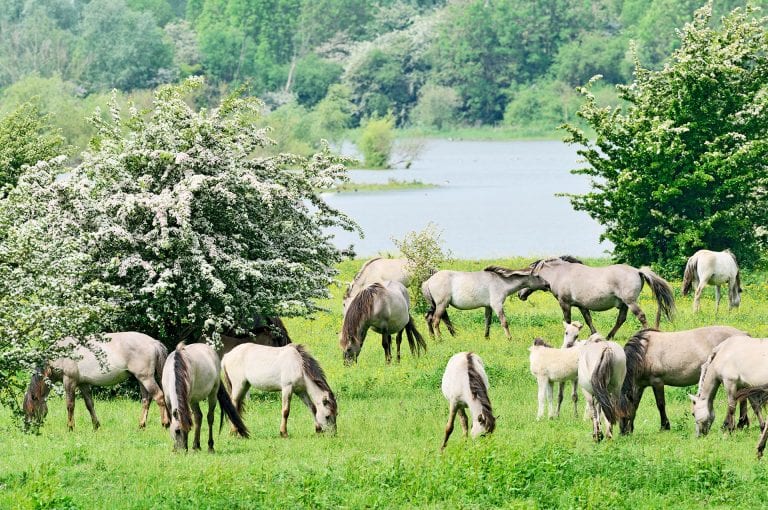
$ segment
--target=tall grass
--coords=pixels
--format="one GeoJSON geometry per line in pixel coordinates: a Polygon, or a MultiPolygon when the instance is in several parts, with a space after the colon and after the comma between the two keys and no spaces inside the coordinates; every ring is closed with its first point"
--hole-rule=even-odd
{"type": "MultiPolygon", "coordinates": [[[[256,394],[249,401],[245,419],[253,435],[248,441],[216,433],[216,453],[174,454],[154,403],[146,431],[137,429],[140,403],[126,399],[98,400],[95,405],[103,426],[94,433],[82,401],[77,402],[75,432],[67,432],[64,402],[51,397],[49,417],[39,436],[24,435],[13,427],[6,411],[0,417],[0,508],[364,508],[593,508],[638,508],[763,507],[768,487],[768,466],[755,460],[756,426],[730,435],[714,430],[707,437],[696,439],[685,388],[667,388],[667,401],[672,431],[659,433],[659,417],[649,390],[640,407],[634,435],[594,444],[591,438],[591,424],[578,417],[565,404],[562,418],[536,422],[536,384],[528,369],[528,347],[536,335],[557,343],[562,336],[561,313],[552,295],[537,292],[525,303],[512,296],[505,306],[514,339],[507,341],[495,318],[489,340],[482,339],[483,310],[451,312],[460,336],[431,342],[425,356],[416,360],[405,350],[402,362],[386,367],[378,336],[370,332],[356,367],[344,368],[338,342],[343,286],[331,288],[333,296],[326,304],[330,311],[311,320],[286,321],[294,341],[306,344],[324,368],[339,400],[338,436],[316,436],[311,417],[298,398],[293,400],[288,439],[279,438],[280,404],[278,394],[256,394]],[[455,432],[443,454],[439,450],[448,409],[439,389],[442,373],[449,356],[460,350],[474,350],[484,359],[491,384],[490,395],[499,418],[494,435],[472,441],[455,432]]],[[[711,289],[702,301],[703,314],[692,316],[690,299],[680,299],[677,281],[678,315],[674,324],[662,323],[664,329],[684,329],[716,323],[738,326],[757,336],[768,336],[768,289],[763,278],[747,277],[741,309],[714,317],[711,289]]],[[[453,268],[473,271],[490,263],[520,268],[530,260],[504,259],[489,261],[455,261],[453,268]]],[[[616,311],[593,314],[599,331],[608,331],[616,318],[616,311]]],[[[341,281],[351,280],[361,261],[341,264],[341,281]]],[[[624,342],[640,325],[632,316],[617,336],[624,342]]],[[[640,305],[650,317],[656,312],[652,297],[646,288],[640,305]]],[[[718,422],[724,416],[725,404],[722,391],[715,404],[718,422]]],[[[422,317],[416,324],[426,334],[422,317]]]]}

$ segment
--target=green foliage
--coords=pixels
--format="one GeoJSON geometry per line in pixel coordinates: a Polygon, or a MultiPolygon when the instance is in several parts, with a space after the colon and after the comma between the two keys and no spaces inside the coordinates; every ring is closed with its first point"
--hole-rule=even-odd
{"type": "Polygon", "coordinates": [[[23,171],[25,165],[34,165],[41,160],[48,160],[65,152],[64,139],[58,131],[50,126],[48,117],[41,114],[37,106],[30,103],[24,103],[8,115],[0,119],[0,196],[4,195],[7,187],[14,187],[23,171]]]}
{"type": "Polygon", "coordinates": [[[419,97],[418,102],[411,113],[411,122],[416,125],[440,129],[455,122],[458,109],[461,105],[461,100],[457,92],[453,88],[430,84],[426,84],[419,92],[419,97]]]}
{"type": "Polygon", "coordinates": [[[559,50],[551,69],[552,74],[560,81],[564,82],[573,87],[585,84],[592,76],[600,74],[607,83],[614,84],[625,83],[631,74],[631,62],[627,59],[628,43],[624,37],[594,33],[585,33],[577,40],[562,46],[559,50]]]}
{"type": "Polygon", "coordinates": [[[580,130],[571,126],[569,141],[584,146],[580,151],[590,166],[574,172],[593,177],[593,192],[570,196],[575,209],[586,211],[606,228],[603,237],[615,244],[614,258],[635,265],[652,263],[669,274],[676,274],[695,250],[732,248],[743,265],[755,265],[766,246],[768,214],[766,162],[768,158],[768,58],[764,50],[768,43],[767,18],[755,19],[750,11],[734,10],[717,28],[710,25],[710,5],[697,11],[694,21],[683,30],[681,46],[661,71],[651,71],[637,65],[633,85],[619,88],[621,97],[630,104],[625,110],[600,106],[588,89],[581,89],[587,99],[579,113],[598,135],[593,143],[580,130]]]}
{"type": "Polygon", "coordinates": [[[309,108],[315,106],[319,101],[325,97],[331,85],[338,82],[343,71],[342,66],[336,63],[321,59],[313,54],[311,54],[296,62],[293,90],[301,104],[309,108]]]}
{"type": "Polygon", "coordinates": [[[314,117],[316,124],[316,130],[320,136],[326,139],[334,141],[339,140],[347,128],[351,127],[353,115],[354,106],[350,99],[351,95],[351,91],[343,85],[336,84],[329,87],[328,92],[324,98],[318,103],[314,109],[314,117]]]}
{"type": "Polygon", "coordinates": [[[391,115],[381,118],[376,117],[370,119],[363,124],[358,146],[364,157],[364,165],[368,168],[387,168],[389,164],[389,159],[391,155],[394,141],[393,128],[394,130],[394,120],[391,115]]]}
{"type": "Polygon", "coordinates": [[[431,221],[423,230],[408,232],[402,240],[391,239],[401,253],[407,260],[407,271],[410,276],[410,294],[416,298],[413,306],[418,312],[423,313],[429,308],[429,304],[425,301],[420,286],[437,270],[445,266],[451,259],[450,251],[443,248],[442,231],[431,221]]]}

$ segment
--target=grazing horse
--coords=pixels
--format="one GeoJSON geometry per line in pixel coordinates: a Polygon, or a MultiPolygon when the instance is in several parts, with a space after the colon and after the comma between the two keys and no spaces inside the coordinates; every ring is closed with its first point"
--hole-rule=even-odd
{"type": "Polygon", "coordinates": [[[238,413],[242,414],[243,400],[251,386],[261,391],[282,391],[282,419],[280,429],[280,436],[287,437],[287,424],[292,394],[297,393],[313,415],[316,432],[336,432],[337,403],[333,392],[327,383],[324,372],[316,360],[300,345],[293,344],[282,347],[272,347],[253,344],[243,344],[236,347],[222,358],[222,369],[224,378],[238,413]]]}
{"type": "MultiPolygon", "coordinates": [[[[759,386],[747,388],[738,391],[735,397],[738,401],[742,401],[748,399],[761,407],[768,399],[768,384],[759,386]]],[[[758,459],[762,458],[768,436],[768,426],[763,428],[757,446],[757,455],[758,459]]]]}
{"type": "Polygon", "coordinates": [[[449,404],[449,415],[441,451],[445,448],[454,426],[455,418],[458,411],[464,435],[467,436],[469,427],[465,408],[469,408],[473,421],[471,433],[472,437],[492,433],[495,428],[496,421],[488,394],[489,385],[482,359],[472,352],[460,352],[452,356],[448,362],[442,380],[442,391],[449,404]]]}
{"type": "Polygon", "coordinates": [[[530,354],[529,358],[531,373],[536,377],[538,385],[538,407],[537,420],[543,419],[545,404],[549,404],[549,418],[559,417],[563,396],[564,383],[570,380],[573,384],[572,400],[574,405],[574,414],[578,416],[577,406],[578,398],[577,392],[578,384],[578,353],[583,342],[575,342],[582,326],[578,321],[571,324],[564,323],[565,331],[563,344],[560,349],[555,349],[540,338],[535,338],[533,346],[529,347],[530,354]],[[560,388],[556,412],[554,408],[553,386],[557,381],[560,388]]]}
{"type": "Polygon", "coordinates": [[[162,379],[167,407],[171,412],[170,436],[174,443],[174,450],[188,450],[188,435],[194,421],[195,431],[192,450],[199,450],[202,421],[202,413],[199,402],[207,398],[208,404],[207,420],[209,433],[208,452],[214,452],[213,425],[217,399],[221,407],[221,413],[227,415],[237,434],[247,438],[249,434],[220,379],[220,361],[218,356],[210,345],[202,343],[193,344],[188,346],[183,341],[177,345],[176,350],[169,355],[163,368],[162,379]]]}
{"type": "Polygon", "coordinates": [[[401,283],[406,287],[410,286],[411,279],[407,270],[408,260],[404,258],[398,258],[392,259],[377,257],[368,261],[363,265],[347,288],[343,297],[342,306],[345,313],[353,298],[363,289],[374,283],[380,283],[386,281],[396,281],[401,283]]]}
{"type": "Polygon", "coordinates": [[[397,353],[397,361],[400,361],[400,348],[402,340],[402,331],[406,332],[411,352],[418,357],[422,350],[426,351],[426,342],[416,329],[410,314],[410,302],[407,290],[400,282],[386,281],[370,285],[358,293],[352,300],[344,317],[340,339],[340,346],[344,354],[345,365],[356,362],[369,328],[382,335],[382,345],[384,349],[386,362],[391,364],[391,335],[396,333],[397,353]]]}
{"type": "MultiPolygon", "coordinates": [[[[727,326],[710,326],[695,329],[673,332],[663,332],[647,329],[639,331],[627,341],[624,347],[627,363],[627,375],[623,384],[620,404],[621,412],[620,426],[622,435],[633,433],[636,413],[646,387],[652,386],[660,418],[661,430],[670,430],[670,424],[665,408],[664,385],[682,387],[696,384],[700,378],[701,366],[707,359],[715,347],[730,337],[736,335],[747,335],[743,331],[727,326]]],[[[743,402],[740,426],[746,425],[747,421],[745,402],[743,402]]]]}
{"type": "MultiPolygon", "coordinates": [[[[726,389],[728,406],[723,428],[731,432],[734,428],[733,418],[737,401],[737,391],[743,388],[768,384],[768,338],[754,338],[747,336],[738,335],[730,337],[715,347],[709,357],[702,365],[697,395],[688,395],[693,404],[693,412],[696,422],[696,436],[707,434],[715,418],[713,403],[721,382],[726,389]]],[[[762,429],[764,425],[758,402],[752,399],[751,403],[762,429]]]]}
{"type": "Polygon", "coordinates": [[[279,317],[265,317],[257,316],[253,326],[243,335],[238,335],[233,331],[229,331],[225,334],[221,334],[221,346],[217,349],[217,353],[221,358],[235,347],[241,344],[248,343],[278,347],[290,344],[291,339],[283,322],[279,317]]]}
{"type": "Polygon", "coordinates": [[[431,306],[426,315],[430,335],[434,336],[434,329],[440,335],[439,323],[443,319],[451,335],[456,335],[447,313],[448,305],[463,310],[485,307],[485,338],[489,337],[492,310],[496,313],[508,339],[511,337],[504,311],[503,305],[508,295],[523,288],[544,289],[548,286],[541,278],[531,274],[531,270],[513,270],[495,266],[489,266],[482,271],[468,272],[445,270],[438,271],[422,284],[422,293],[426,302],[431,306]]]}
{"type": "Polygon", "coordinates": [[[700,250],[688,259],[684,273],[682,292],[683,296],[687,295],[695,285],[693,308],[694,313],[700,311],[700,299],[703,289],[708,285],[713,285],[715,289],[715,313],[717,313],[721,296],[720,285],[727,283],[729,291],[729,309],[739,307],[741,296],[740,277],[738,265],[735,256],[730,249],[719,252],[707,250],[700,250]]]}
{"type": "MultiPolygon", "coordinates": [[[[647,267],[637,268],[622,264],[599,267],[589,267],[569,256],[536,261],[530,265],[530,274],[541,277],[548,285],[551,292],[557,299],[562,310],[565,322],[571,322],[571,307],[576,306],[581,312],[592,333],[597,333],[591,318],[590,310],[603,311],[613,308],[619,308],[619,313],[615,325],[606,338],[612,339],[626,319],[628,310],[632,311],[641,323],[643,328],[647,329],[648,325],[645,314],[639,306],[637,300],[646,281],[649,285],[657,301],[656,329],[658,327],[662,311],[670,321],[675,308],[673,292],[669,284],[647,267]]],[[[537,288],[530,288],[519,291],[520,300],[525,300],[537,288]]]]}
{"type": "Polygon", "coordinates": [[[593,334],[580,349],[578,363],[578,375],[579,385],[584,393],[587,401],[587,406],[591,413],[593,422],[593,439],[598,442],[602,440],[603,434],[600,429],[600,413],[604,417],[606,429],[605,437],[612,438],[612,427],[619,417],[619,402],[621,386],[626,374],[626,360],[624,351],[620,345],[614,342],[606,340],[598,334],[593,334]]]}
{"type": "Polygon", "coordinates": [[[72,347],[72,356],[55,359],[38,368],[32,376],[24,401],[25,421],[27,425],[41,424],[47,414],[46,398],[51,388],[45,380],[62,381],[66,397],[69,431],[74,429],[75,390],[79,388],[91,417],[94,430],[99,429],[100,423],[96,415],[90,386],[109,386],[125,381],[132,373],[139,382],[142,400],[142,412],[139,423],[140,428],[145,428],[151,396],[160,409],[162,425],[168,427],[169,419],[162,389],[158,383],[167,355],[167,350],[162,343],[147,335],[135,332],[117,332],[103,335],[108,341],[92,340],[83,345],[68,337],[56,343],[58,347],[72,347]]]}

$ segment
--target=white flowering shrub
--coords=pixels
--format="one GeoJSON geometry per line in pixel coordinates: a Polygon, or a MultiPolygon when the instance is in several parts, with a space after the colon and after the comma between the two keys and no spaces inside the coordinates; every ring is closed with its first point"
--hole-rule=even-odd
{"type": "Polygon", "coordinates": [[[266,131],[254,125],[262,105],[254,98],[229,98],[218,109],[196,111],[183,100],[189,89],[201,83],[193,77],[180,86],[166,86],[157,91],[152,112],[122,111],[114,103],[109,122],[93,116],[99,132],[77,168],[64,169],[62,158],[39,164],[25,172],[16,188],[0,205],[0,375],[0,384],[9,402],[20,385],[9,384],[7,377],[40,361],[42,352],[61,336],[107,330],[138,330],[154,336],[170,346],[183,339],[214,339],[222,329],[250,327],[255,314],[288,316],[307,315],[317,310],[316,299],[326,297],[341,256],[322,229],[327,227],[358,228],[354,222],[325,203],[317,192],[346,179],[345,160],[332,155],[327,148],[307,159],[285,153],[274,157],[258,156],[270,142],[266,131]],[[67,170],[66,178],[55,177],[67,170]]]}

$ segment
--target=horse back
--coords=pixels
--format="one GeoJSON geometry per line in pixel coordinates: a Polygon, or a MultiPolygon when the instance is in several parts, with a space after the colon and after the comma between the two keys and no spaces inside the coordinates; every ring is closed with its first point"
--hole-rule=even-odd
{"type": "Polygon", "coordinates": [[[231,380],[247,380],[250,385],[258,389],[269,391],[276,391],[287,385],[299,384],[303,374],[301,356],[293,344],[282,347],[274,347],[255,344],[241,344],[222,357],[222,366],[231,380]]]}
{"type": "MultiPolygon", "coordinates": [[[[190,388],[189,397],[191,402],[199,401],[207,398],[214,393],[218,387],[220,370],[220,363],[219,358],[211,346],[206,343],[195,343],[185,347],[184,351],[189,371],[189,378],[190,388]]],[[[180,355],[177,350],[176,355],[180,355]]]]}

